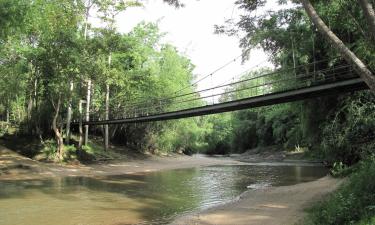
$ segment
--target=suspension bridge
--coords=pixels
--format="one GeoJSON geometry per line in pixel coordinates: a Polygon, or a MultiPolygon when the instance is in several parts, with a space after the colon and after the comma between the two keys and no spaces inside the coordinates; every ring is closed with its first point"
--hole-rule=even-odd
{"type": "MultiPolygon", "coordinates": [[[[338,94],[348,92],[363,90],[368,88],[367,86],[350,65],[342,62],[330,66],[330,60],[323,60],[285,69],[281,68],[271,72],[258,73],[258,75],[246,76],[240,80],[193,92],[183,93],[178,93],[188,88],[185,87],[170,96],[162,98],[151,98],[146,100],[142,100],[118,109],[110,111],[110,115],[108,120],[102,120],[104,112],[104,110],[91,113],[89,121],[82,121],[82,125],[100,125],[113,124],[136,123],[168,120],[192,117],[239,110],[295,101],[304,99],[338,94]]],[[[74,124],[79,124],[78,120],[74,120],[74,124]]],[[[197,82],[190,84],[194,86],[197,82]]]]}

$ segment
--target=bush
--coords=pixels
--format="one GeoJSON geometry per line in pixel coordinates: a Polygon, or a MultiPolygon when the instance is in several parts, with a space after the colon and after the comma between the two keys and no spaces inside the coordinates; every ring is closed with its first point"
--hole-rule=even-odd
{"type": "Polygon", "coordinates": [[[327,200],[317,204],[309,210],[309,215],[306,219],[306,224],[317,225],[334,225],[373,224],[375,216],[375,158],[371,157],[370,159],[362,162],[358,165],[358,171],[351,175],[347,184],[343,185],[339,190],[330,196],[327,200]]]}
{"type": "Polygon", "coordinates": [[[355,171],[356,171],[357,167],[358,166],[353,166],[349,167],[343,163],[341,162],[335,162],[331,170],[331,175],[335,177],[345,177],[349,175],[355,171]]]}
{"type": "Polygon", "coordinates": [[[43,148],[41,152],[44,154],[47,160],[54,160],[56,158],[57,150],[57,145],[55,140],[51,139],[50,140],[46,140],[43,145],[43,148]]]}
{"type": "Polygon", "coordinates": [[[338,111],[329,122],[324,125],[323,128],[322,142],[321,146],[324,156],[330,164],[337,161],[342,162],[347,165],[352,165],[374,153],[375,145],[374,137],[375,137],[375,104],[373,94],[368,92],[364,92],[348,98],[343,102],[338,111]]]}
{"type": "Polygon", "coordinates": [[[165,122],[164,129],[154,135],[154,141],[156,150],[163,152],[182,152],[188,155],[191,155],[195,153],[203,151],[204,142],[204,138],[206,133],[206,129],[205,120],[202,118],[187,118],[181,120],[165,122]]]}
{"type": "Polygon", "coordinates": [[[205,151],[208,154],[227,154],[231,152],[232,148],[231,144],[233,137],[232,116],[228,113],[224,113],[226,114],[213,115],[209,117],[208,121],[210,126],[206,133],[203,141],[207,143],[205,151]]]}
{"type": "Polygon", "coordinates": [[[8,133],[8,132],[10,125],[9,123],[2,121],[0,121],[0,137],[1,137],[8,133]]]}

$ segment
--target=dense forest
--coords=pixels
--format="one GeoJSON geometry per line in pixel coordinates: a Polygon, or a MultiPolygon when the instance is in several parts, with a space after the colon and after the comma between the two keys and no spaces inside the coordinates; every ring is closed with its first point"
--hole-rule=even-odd
{"type": "MultiPolygon", "coordinates": [[[[309,215],[302,224],[375,224],[374,214],[375,188],[373,180],[375,175],[374,146],[375,123],[374,116],[374,91],[364,91],[356,93],[351,93],[338,96],[330,96],[279,105],[258,109],[247,110],[236,112],[226,115],[218,115],[214,120],[215,128],[213,133],[209,134],[211,150],[222,151],[226,149],[242,152],[257,146],[281,145],[287,148],[305,148],[310,156],[324,159],[332,168],[332,174],[336,176],[344,176],[351,174],[348,182],[337,191],[326,199],[309,210],[309,215]]],[[[231,35],[242,34],[241,46],[246,50],[252,47],[259,47],[270,53],[270,59],[277,65],[281,67],[293,67],[297,65],[318,60],[331,59],[329,64],[333,65],[339,63],[336,56],[343,56],[347,62],[353,63],[347,53],[351,51],[351,56],[355,55],[364,62],[372,75],[375,68],[374,15],[370,19],[368,11],[369,7],[373,11],[374,1],[333,0],[329,1],[295,1],[297,5],[274,11],[270,11],[265,15],[259,15],[256,10],[265,5],[267,1],[240,1],[236,4],[248,13],[238,21],[230,21],[225,25],[216,27],[217,32],[231,35]],[[322,27],[323,20],[332,32],[328,35],[322,27]],[[341,45],[337,43],[338,38],[332,38],[334,33],[341,41],[341,45]],[[312,4],[318,14],[312,13],[312,4]],[[317,14],[322,20],[317,23],[317,14]],[[368,6],[367,10],[364,5],[368,6]]],[[[288,1],[280,1],[281,5],[288,1]]],[[[362,77],[362,71],[357,70],[362,77]]]]}
{"type": "MultiPolygon", "coordinates": [[[[88,127],[84,129],[70,128],[72,118],[104,119],[137,112],[132,111],[134,103],[147,99],[151,101],[169,96],[182,88],[188,93],[194,90],[192,73],[194,66],[172,46],[161,43],[162,34],[156,24],[141,23],[126,35],[116,31],[115,18],[118,13],[129,7],[138,7],[141,3],[137,2],[97,1],[80,2],[62,1],[39,1],[35,2],[13,1],[2,1],[2,13],[1,56],[1,92],[0,115],[3,120],[1,134],[14,130],[20,136],[25,135],[34,137],[44,143],[56,142],[57,147],[49,151],[57,151],[51,157],[64,158],[64,149],[81,149],[88,145],[88,133],[102,137],[108,133],[110,143],[122,144],[141,151],[163,151],[206,152],[214,154],[240,153],[258,146],[278,145],[288,149],[307,148],[311,154],[324,158],[331,162],[340,161],[350,165],[358,161],[373,147],[373,95],[370,91],[338,96],[331,96],[291,103],[210,116],[165,122],[88,127]],[[99,28],[91,26],[88,19],[93,10],[99,15],[103,25],[99,28]]],[[[243,17],[241,21],[227,21],[225,25],[215,27],[218,33],[223,32],[231,35],[245,31],[246,35],[241,40],[241,45],[245,50],[255,47],[260,47],[269,53],[269,59],[278,67],[287,68],[327,59],[326,65],[333,66],[343,62],[339,52],[317,32],[302,8],[295,6],[270,12],[266,15],[258,15],[252,11],[251,2],[237,1],[238,7],[248,10],[248,18],[243,17]],[[253,23],[245,23],[250,17],[253,23]]],[[[322,19],[329,22],[330,27],[370,68],[374,68],[373,52],[374,46],[371,38],[365,34],[366,22],[362,15],[360,6],[354,7],[350,1],[332,1],[330,6],[316,0],[316,6],[322,19]],[[339,12],[344,11],[348,12],[345,24],[339,12]]],[[[241,91],[241,96],[221,96],[221,101],[238,99],[250,95],[241,91]]],[[[242,80],[265,72],[266,68],[243,76],[242,80]]],[[[159,107],[173,109],[173,100],[159,107]]],[[[199,106],[205,102],[185,103],[189,106],[199,106]]]]}
{"type": "MultiPolygon", "coordinates": [[[[218,115],[214,120],[217,128],[210,136],[211,150],[229,149],[233,151],[242,152],[257,146],[280,145],[289,148],[297,146],[309,148],[314,156],[320,156],[330,161],[341,161],[350,165],[357,162],[373,148],[374,123],[372,111],[374,100],[372,91],[365,91],[337,96],[330,96],[257,109],[235,112],[229,115],[218,115]]],[[[270,12],[266,15],[257,15],[256,9],[267,1],[237,1],[239,6],[249,11],[248,15],[239,21],[230,21],[225,25],[216,27],[217,32],[222,33],[234,34],[245,32],[240,44],[245,50],[254,47],[260,47],[269,53],[270,59],[276,66],[290,68],[316,61],[330,59],[327,64],[331,66],[340,63],[344,60],[339,58],[340,53],[322,34],[318,32],[303,9],[297,5],[294,7],[270,12]],[[261,5],[253,5],[257,2],[261,5]]],[[[332,1],[328,3],[324,1],[314,1],[314,5],[322,19],[329,22],[329,26],[354,53],[364,60],[370,69],[374,70],[374,43],[364,29],[368,27],[362,13],[361,7],[354,1],[332,1]],[[343,17],[342,12],[346,12],[344,21],[343,17]]]]}
{"type": "MultiPolygon", "coordinates": [[[[368,92],[327,97],[255,109],[177,121],[124,125],[111,125],[106,131],[106,127],[92,127],[74,130],[73,141],[70,126],[72,118],[79,118],[80,113],[86,118],[104,119],[108,117],[114,118],[125,113],[138,113],[131,110],[134,103],[144,99],[157,99],[168,96],[183,88],[186,94],[196,89],[190,85],[194,79],[192,73],[194,66],[172,46],[161,43],[162,34],[156,24],[140,24],[127,34],[121,34],[116,30],[115,21],[116,15],[127,8],[140,6],[140,2],[104,1],[73,2],[67,1],[42,1],[28,2],[20,1],[2,1],[1,68],[1,93],[0,114],[2,121],[2,135],[15,128],[18,136],[26,135],[34,137],[45,143],[50,139],[57,141],[58,159],[63,157],[64,142],[68,149],[87,145],[85,132],[101,136],[107,132],[111,143],[123,144],[142,151],[174,151],[219,153],[242,152],[258,146],[280,145],[286,148],[305,147],[324,158],[352,164],[358,161],[363,153],[371,149],[373,133],[372,108],[372,93],[368,92]],[[100,28],[91,26],[88,19],[95,10],[103,24],[100,28]],[[358,140],[358,144],[347,145],[352,139],[358,140]],[[91,102],[86,104],[82,100],[91,102]]],[[[228,21],[226,25],[216,27],[217,32],[233,34],[245,31],[246,35],[241,39],[241,46],[246,50],[257,46],[269,53],[269,58],[277,67],[288,68],[320,60],[327,60],[326,64],[330,66],[341,63],[339,52],[316,31],[301,7],[293,7],[270,12],[266,15],[257,15],[252,12],[251,2],[237,1],[238,7],[248,10],[248,18],[244,17],[241,21],[228,21]],[[253,23],[245,23],[250,17],[253,23]]],[[[372,39],[365,35],[367,25],[359,5],[353,7],[350,1],[333,1],[329,7],[316,1],[316,7],[324,21],[329,21],[330,28],[360,57],[367,63],[370,68],[374,68],[372,39]],[[343,23],[339,11],[347,11],[347,22],[343,23]]],[[[246,97],[250,94],[241,92],[241,96],[222,96],[221,101],[246,97]]],[[[243,79],[263,73],[268,69],[244,75],[243,79]]],[[[159,107],[167,108],[173,106],[173,100],[159,107]]],[[[205,102],[192,102],[189,106],[199,106],[205,102]]],[[[169,3],[177,7],[182,5],[173,1],[169,3]]]]}
{"type": "MultiPolygon", "coordinates": [[[[124,146],[135,151],[155,153],[162,152],[182,152],[189,154],[200,152],[215,154],[241,153],[257,147],[274,146],[287,150],[304,150],[307,157],[321,158],[340,173],[358,169],[351,183],[357,191],[350,200],[345,197],[350,188],[341,189],[341,197],[334,196],[331,204],[341,205],[346,201],[340,212],[348,217],[338,220],[329,217],[330,205],[316,207],[326,207],[326,214],[317,214],[311,221],[321,224],[352,224],[356,220],[368,221],[374,213],[372,186],[362,182],[363,177],[374,176],[375,122],[375,103],[374,92],[370,90],[333,96],[329,96],[289,103],[214,115],[169,121],[146,123],[80,127],[71,125],[73,119],[82,118],[103,120],[141,112],[134,111],[134,104],[147,100],[148,103],[170,96],[181,90],[183,94],[195,91],[193,70],[195,66],[173,46],[162,42],[163,34],[155,23],[141,23],[128,33],[120,33],[116,28],[116,15],[130,7],[140,7],[142,2],[135,1],[105,1],[37,0],[33,1],[13,0],[0,0],[0,136],[11,141],[24,139],[37,145],[22,152],[26,155],[53,161],[66,161],[90,153],[101,144],[104,152],[114,145],[124,146]],[[100,18],[101,26],[96,28],[88,20],[94,12],[100,18]],[[347,213],[351,207],[364,209],[351,217],[347,213]]],[[[235,5],[245,13],[239,21],[229,21],[215,27],[217,33],[240,36],[245,61],[251,48],[260,48],[268,53],[270,61],[278,68],[294,68],[299,65],[325,60],[325,66],[331,67],[349,60],[340,57],[344,54],[328,40],[310,20],[309,15],[297,1],[279,9],[260,14],[256,10],[265,5],[267,1],[251,0],[238,0],[235,5]]],[[[365,63],[369,71],[375,71],[375,44],[367,14],[359,2],[374,5],[374,1],[338,0],[313,0],[313,4],[320,17],[353,53],[365,63]]],[[[235,100],[252,95],[241,91],[241,95],[222,95],[219,101],[235,100]]],[[[243,75],[242,80],[270,71],[270,67],[243,75]]],[[[173,99],[160,105],[160,110],[174,110],[174,103],[173,99]]],[[[186,108],[204,105],[204,100],[184,103],[186,108]]],[[[172,7],[184,7],[179,1],[164,1],[172,7]]],[[[242,86],[233,86],[230,90],[242,89],[242,86]]],[[[282,7],[288,1],[278,1],[282,7]]]]}
{"type": "MultiPolygon", "coordinates": [[[[125,113],[140,113],[131,111],[133,103],[146,99],[156,99],[167,96],[184,87],[189,86],[193,79],[192,71],[194,67],[187,58],[179,53],[173,46],[161,43],[162,34],[156,24],[142,23],[137,26],[128,34],[121,34],[116,30],[115,15],[129,7],[137,7],[141,4],[137,2],[109,1],[36,1],[31,2],[19,1],[1,1],[2,17],[1,53],[1,91],[0,116],[3,121],[1,133],[14,133],[18,136],[29,136],[40,141],[42,150],[47,144],[48,159],[61,160],[67,156],[64,152],[77,149],[81,150],[89,146],[88,133],[98,135],[108,132],[110,142],[126,145],[138,150],[151,151],[158,149],[165,151],[173,151],[197,145],[202,132],[200,127],[201,119],[197,118],[182,121],[102,127],[69,128],[73,118],[94,118],[98,119],[112,118],[125,113]],[[99,28],[92,27],[88,20],[93,10],[99,16],[103,25],[99,28]]],[[[185,93],[192,91],[193,87],[184,88],[185,93]]],[[[38,153],[38,151],[26,153],[31,156],[38,153]]],[[[171,104],[164,104],[160,107],[168,108],[171,104]]],[[[201,103],[194,101],[193,106],[201,103]]]]}

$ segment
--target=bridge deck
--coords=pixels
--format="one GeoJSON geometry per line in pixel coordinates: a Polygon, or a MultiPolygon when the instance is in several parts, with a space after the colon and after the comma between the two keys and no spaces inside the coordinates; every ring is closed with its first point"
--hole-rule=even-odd
{"type": "Polygon", "coordinates": [[[222,103],[176,111],[152,115],[131,118],[97,121],[82,122],[83,125],[96,125],[113,124],[134,123],[169,120],[192,117],[212,114],[238,110],[282,103],[295,101],[310,98],[336,94],[367,89],[368,88],[361,78],[353,78],[347,80],[339,81],[332,83],[325,84],[281,92],[258,96],[222,103]]]}

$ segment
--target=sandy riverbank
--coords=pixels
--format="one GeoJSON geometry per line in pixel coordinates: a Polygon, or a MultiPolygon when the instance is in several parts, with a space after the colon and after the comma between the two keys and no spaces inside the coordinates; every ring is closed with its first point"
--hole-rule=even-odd
{"type": "Polygon", "coordinates": [[[234,165],[247,164],[245,163],[227,158],[215,158],[199,156],[190,157],[190,156],[177,155],[170,157],[162,157],[152,156],[142,159],[116,161],[85,165],[68,165],[49,163],[45,163],[32,160],[21,155],[2,146],[0,146],[0,180],[12,180],[16,179],[20,180],[25,179],[44,178],[60,176],[101,176],[127,174],[141,173],[173,169],[197,167],[215,165],[234,165]]]}
{"type": "Polygon", "coordinates": [[[314,202],[320,200],[327,194],[335,190],[343,181],[326,176],[316,181],[289,186],[273,187],[262,190],[250,190],[242,194],[239,200],[233,202],[209,209],[205,211],[181,217],[172,223],[174,225],[233,225],[291,225],[298,223],[305,215],[304,210],[314,202]]]}
{"type": "MultiPolygon", "coordinates": [[[[277,187],[273,187],[261,190],[250,190],[242,194],[238,200],[230,203],[212,208],[205,211],[181,217],[172,224],[185,225],[208,224],[263,225],[281,225],[294,224],[304,216],[304,209],[313,202],[320,199],[326,194],[337,188],[342,181],[328,177],[325,177],[316,181],[291,186],[277,187]]],[[[87,165],[62,165],[40,162],[26,158],[0,145],[0,180],[17,180],[47,178],[61,176],[99,176],[141,173],[182,168],[197,167],[215,165],[267,165],[266,161],[256,163],[242,162],[238,161],[238,156],[233,159],[222,157],[213,157],[193,156],[155,157],[151,156],[147,158],[134,160],[105,162],[106,163],[87,165]]],[[[286,165],[291,164],[290,162],[272,162],[273,165],[286,165]]],[[[309,165],[308,163],[293,162],[292,164],[298,164],[309,165]]]]}

